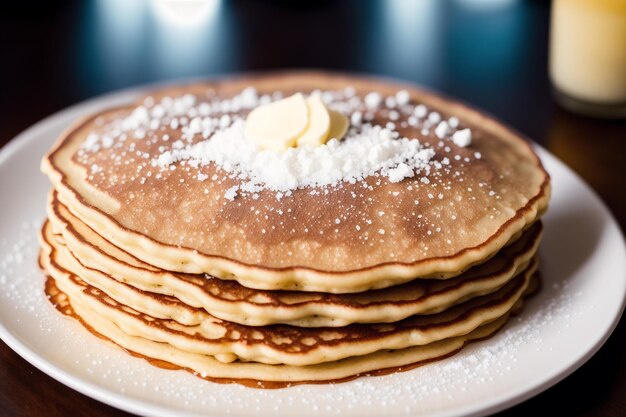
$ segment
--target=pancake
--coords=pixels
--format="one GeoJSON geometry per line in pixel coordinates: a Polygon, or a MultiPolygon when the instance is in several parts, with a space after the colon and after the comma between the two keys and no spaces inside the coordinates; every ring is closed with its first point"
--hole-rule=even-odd
{"type": "Polygon", "coordinates": [[[305,71],[226,79],[154,90],[135,102],[87,116],[63,133],[41,164],[53,185],[47,204],[48,219],[41,231],[40,265],[46,276],[45,293],[58,310],[76,319],[91,332],[161,367],[188,370],[207,380],[263,387],[341,381],[364,375],[377,375],[403,370],[450,355],[469,342],[494,334],[522,305],[524,297],[538,289],[537,250],[543,233],[540,218],[547,208],[551,181],[529,144],[507,128],[476,111],[414,87],[368,78],[305,71]]]}
{"type": "Polygon", "coordinates": [[[225,281],[209,276],[174,273],[157,269],[140,261],[117,248],[96,234],[53,198],[49,205],[49,217],[55,231],[63,235],[66,246],[56,248],[63,260],[57,261],[66,269],[71,269],[86,282],[103,290],[106,294],[122,304],[133,306],[134,293],[114,284],[111,280],[122,282],[146,292],[174,297],[185,304],[177,309],[169,303],[151,308],[153,312],[159,311],[158,318],[170,317],[185,324],[197,324],[203,315],[190,313],[188,306],[202,309],[216,317],[236,323],[254,326],[282,323],[305,327],[330,327],[343,326],[353,323],[386,323],[401,320],[412,315],[437,313],[468,299],[495,291],[525,269],[536,251],[542,234],[542,226],[538,221],[518,239],[504,248],[490,260],[452,279],[446,280],[418,280],[385,289],[342,295],[288,291],[272,291],[248,289],[233,281],[225,281]]]}
{"type": "MultiPolygon", "coordinates": [[[[465,335],[407,349],[379,351],[368,355],[353,357],[338,361],[309,366],[271,365],[249,362],[241,362],[223,363],[210,356],[195,354],[183,351],[165,343],[159,343],[124,333],[121,329],[79,303],[72,303],[66,294],[58,289],[54,280],[49,277],[46,283],[46,292],[56,308],[64,314],[76,319],[94,334],[122,348],[133,355],[146,359],[152,364],[167,369],[183,369],[212,382],[240,384],[255,388],[280,388],[305,383],[317,383],[344,382],[360,376],[373,376],[409,370],[417,366],[447,357],[457,352],[469,342],[489,337],[503,326],[510,315],[510,313],[465,335]]],[[[533,292],[539,283],[536,274],[530,284],[528,292],[533,292]]],[[[512,310],[513,315],[521,309],[522,300],[512,310]]]]}
{"type": "MultiPolygon", "coordinates": [[[[369,354],[381,350],[395,350],[433,343],[445,339],[467,334],[488,323],[506,315],[521,298],[528,285],[537,265],[534,261],[518,276],[493,293],[475,298],[436,314],[421,316],[417,315],[394,323],[378,324],[354,324],[339,328],[302,328],[285,325],[251,327],[228,322],[208,315],[197,325],[186,325],[174,320],[155,317],[151,314],[151,304],[155,301],[150,295],[111,279],[114,285],[125,286],[127,291],[135,291],[136,309],[116,301],[100,289],[88,284],[76,275],[76,271],[65,269],[48,232],[48,236],[43,236],[41,263],[44,269],[55,281],[59,289],[67,294],[75,310],[85,309],[114,324],[127,334],[160,343],[165,343],[183,351],[210,356],[224,362],[239,360],[271,364],[284,364],[296,366],[306,366],[369,354]]],[[[173,304],[178,302],[173,298],[166,301],[173,304]]]]}
{"type": "MultiPolygon", "coordinates": [[[[73,317],[97,336],[113,343],[131,354],[148,360],[151,364],[168,369],[185,369],[200,377],[217,383],[235,383],[255,388],[281,388],[304,383],[324,383],[348,381],[359,376],[380,375],[393,372],[405,371],[434,360],[444,358],[459,351],[466,343],[489,337],[504,325],[508,316],[500,318],[465,335],[443,340],[432,344],[394,351],[380,351],[368,355],[315,365],[299,367],[286,365],[270,365],[248,362],[223,363],[210,356],[195,354],[179,350],[170,345],[126,334],[119,328],[79,303],[72,303],[65,293],[59,290],[53,278],[48,278],[46,285],[46,292],[57,309],[67,316],[73,317]]],[[[515,308],[521,308],[521,301],[515,308]]]]}
{"type": "Polygon", "coordinates": [[[130,106],[105,111],[77,122],[61,136],[55,148],[43,159],[42,169],[49,177],[63,205],[95,233],[136,258],[159,269],[182,273],[207,274],[254,289],[312,291],[328,293],[360,292],[401,284],[417,278],[447,279],[461,274],[474,265],[485,262],[538,219],[547,207],[550,190],[549,178],[530,146],[515,133],[479,112],[410,86],[357,77],[305,72],[239,78],[157,91],[130,106]],[[279,91],[287,95],[297,91],[308,93],[319,88],[331,96],[329,106],[353,115],[357,109],[367,114],[365,96],[374,91],[391,98],[401,89],[409,92],[410,102],[391,108],[379,106],[372,112],[372,124],[386,126],[391,122],[400,137],[416,138],[435,155],[419,174],[395,182],[381,174],[323,187],[303,187],[283,192],[263,188],[231,198],[233,189],[245,189],[247,179],[228,173],[223,165],[179,161],[162,168],[156,163],[170,151],[213,139],[199,134],[184,139],[180,126],[174,127],[167,115],[158,117],[167,103],[179,103],[185,115],[200,114],[204,108],[213,117],[228,121],[245,116],[251,107],[227,108],[222,103],[253,86],[261,96],[279,91]],[[472,145],[462,147],[448,137],[440,139],[434,129],[410,123],[419,103],[427,106],[438,117],[459,119],[461,128],[472,129],[472,145]],[[145,126],[137,123],[139,114],[150,114],[145,126]]]}

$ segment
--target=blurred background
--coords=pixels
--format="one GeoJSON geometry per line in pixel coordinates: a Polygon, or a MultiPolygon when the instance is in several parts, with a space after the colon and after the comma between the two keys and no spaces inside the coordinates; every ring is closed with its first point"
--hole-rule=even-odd
{"type": "MultiPolygon", "coordinates": [[[[71,0],[40,2],[0,2],[0,38],[2,42],[0,105],[0,145],[43,117],[84,99],[129,86],[194,77],[210,77],[237,72],[293,68],[313,68],[365,73],[407,80],[465,101],[499,118],[547,148],[580,174],[605,200],[624,229],[626,223],[626,122],[622,119],[607,120],[575,115],[554,103],[548,68],[551,2],[543,0],[270,0],[266,1],[188,0],[71,0]]],[[[520,406],[506,412],[505,416],[554,413],[561,415],[626,416],[626,356],[626,331],[623,323],[598,355],[564,382],[520,406]]],[[[3,345],[0,366],[0,381],[16,380],[37,373],[36,388],[54,396],[57,415],[72,415],[77,403],[100,407],[91,415],[125,415],[72,392],[30,367],[3,345]]],[[[0,382],[0,403],[12,404],[11,384],[0,382]]],[[[626,4],[626,0],[601,0],[609,3],[626,4]]],[[[16,413],[23,411],[18,404],[13,404],[16,413]]]]}
{"type": "Polygon", "coordinates": [[[534,140],[549,148],[586,178],[610,205],[624,228],[626,215],[626,201],[611,194],[612,189],[624,187],[624,177],[609,169],[595,170],[594,166],[613,167],[625,164],[625,123],[600,121],[576,117],[556,107],[552,99],[548,71],[550,2],[545,0],[300,0],[238,1],[216,0],[74,0],[41,2],[2,2],[0,21],[3,61],[0,70],[4,83],[0,97],[2,140],[6,141],[34,122],[66,106],[99,94],[134,85],[190,77],[208,77],[235,72],[265,70],[277,68],[318,68],[369,73],[412,81],[470,103],[500,118],[534,140]]]}
{"type": "Polygon", "coordinates": [[[527,134],[539,136],[548,113],[547,41],[549,10],[545,1],[487,0],[412,0],[362,1],[302,0],[298,1],[142,0],[93,0],[18,6],[1,6],[12,8],[4,18],[0,34],[5,41],[4,49],[9,61],[3,70],[11,81],[3,97],[6,106],[28,108],[32,123],[42,116],[33,107],[59,108],[91,96],[128,86],[163,80],[278,68],[321,68],[372,73],[409,80],[458,97],[490,111],[516,125],[528,126],[527,134]],[[45,103],[31,103],[29,93],[36,92],[45,103]],[[528,89],[530,79],[542,94],[528,89]]]}

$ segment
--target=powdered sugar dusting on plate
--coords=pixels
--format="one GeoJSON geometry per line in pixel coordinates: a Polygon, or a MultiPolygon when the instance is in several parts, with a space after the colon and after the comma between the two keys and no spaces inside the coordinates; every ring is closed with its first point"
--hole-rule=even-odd
{"type": "Polygon", "coordinates": [[[38,322],[40,331],[44,334],[49,334],[55,332],[52,323],[58,323],[62,318],[57,317],[46,298],[43,288],[44,279],[42,273],[38,267],[38,256],[39,250],[37,236],[42,220],[24,221],[20,226],[18,234],[9,238],[4,238],[0,243],[0,302],[11,306],[16,321],[20,322],[24,316],[34,317],[38,322]]]}
{"type": "Polygon", "coordinates": [[[39,301],[43,292],[42,287],[38,289],[37,286],[40,282],[40,275],[37,265],[37,256],[38,252],[37,239],[38,228],[42,225],[40,221],[22,222],[19,235],[12,238],[4,238],[0,243],[0,275],[1,297],[10,300],[18,299],[28,312],[35,312],[37,305],[34,303],[39,301]],[[25,299],[24,294],[29,295],[25,299]]]}

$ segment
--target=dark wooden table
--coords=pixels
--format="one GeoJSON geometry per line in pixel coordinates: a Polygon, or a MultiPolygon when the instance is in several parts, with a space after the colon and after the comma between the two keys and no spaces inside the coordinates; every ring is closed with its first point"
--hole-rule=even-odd
{"type": "MultiPolygon", "coordinates": [[[[626,222],[626,122],[594,120],[570,114],[553,104],[547,73],[549,6],[545,1],[418,0],[414,1],[312,1],[224,2],[195,16],[178,19],[154,9],[155,2],[134,0],[122,1],[105,0],[86,2],[50,2],[44,6],[21,2],[2,2],[0,9],[0,32],[3,59],[0,68],[0,145],[43,117],[83,99],[118,88],[160,80],[244,71],[294,67],[335,69],[371,73],[413,81],[462,99],[495,115],[549,149],[584,178],[600,194],[624,229],[626,222]]],[[[623,319],[611,338],[593,358],[568,378],[536,397],[500,414],[504,416],[550,415],[587,416],[626,416],[626,325],[623,319]]],[[[79,394],[40,372],[0,342],[0,416],[123,416],[127,414],[79,394]]]]}

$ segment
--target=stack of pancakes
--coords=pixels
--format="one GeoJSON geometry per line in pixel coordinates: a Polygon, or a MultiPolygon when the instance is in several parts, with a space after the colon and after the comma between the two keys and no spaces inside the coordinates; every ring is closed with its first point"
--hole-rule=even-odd
{"type": "Polygon", "coordinates": [[[54,186],[47,203],[48,219],[42,230],[40,263],[48,278],[45,290],[58,310],[75,318],[95,334],[161,366],[187,369],[208,380],[274,388],[304,382],[327,382],[406,369],[456,352],[469,341],[485,338],[499,329],[538,285],[536,252],[543,232],[539,218],[546,209],[550,193],[549,177],[528,144],[503,126],[475,111],[414,88],[363,78],[314,73],[284,73],[168,88],[156,91],[127,107],[111,109],[77,122],[63,134],[41,165],[54,186]],[[233,105],[232,97],[253,87],[261,98],[319,90],[356,124],[354,112],[369,113],[371,125],[394,126],[402,137],[415,138],[435,150],[431,171],[393,182],[381,174],[325,187],[301,187],[288,192],[263,189],[224,199],[229,189],[246,181],[216,164],[194,164],[178,161],[165,169],[153,163],[167,149],[211,139],[200,134],[185,136],[185,125],[199,113],[245,118],[251,107],[233,105]],[[471,144],[463,147],[433,131],[440,117],[473,131],[471,144]],[[180,103],[188,116],[165,116],[159,103],[180,103]],[[365,98],[371,94],[401,100],[407,92],[410,100],[400,103],[387,100],[374,107],[365,98]],[[418,106],[430,112],[417,121],[418,106]],[[148,121],[140,122],[147,107],[148,121]]]}

